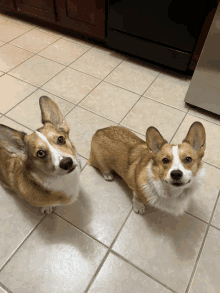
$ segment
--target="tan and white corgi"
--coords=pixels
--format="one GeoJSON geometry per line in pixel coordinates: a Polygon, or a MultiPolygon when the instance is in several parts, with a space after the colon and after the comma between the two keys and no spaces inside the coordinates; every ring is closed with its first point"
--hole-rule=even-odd
{"type": "Polygon", "coordinates": [[[88,163],[100,170],[107,181],[113,181],[112,171],[115,171],[119,176],[123,178],[128,185],[133,191],[133,208],[134,212],[142,214],[145,212],[145,203],[175,216],[182,215],[187,208],[194,191],[205,175],[205,170],[202,166],[201,160],[204,155],[205,147],[205,130],[203,126],[200,122],[194,122],[190,128],[186,137],[181,144],[175,145],[167,143],[157,129],[153,127],[149,127],[146,133],[146,142],[141,139],[129,130],[123,127],[115,126],[98,130],[92,137],[90,158],[88,163]]]}
{"type": "Polygon", "coordinates": [[[77,199],[79,193],[80,183],[79,179],[81,168],[77,153],[69,138],[69,129],[64,118],[55,102],[46,96],[42,96],[39,101],[41,110],[43,126],[28,136],[25,132],[19,132],[4,125],[0,125],[0,181],[6,187],[11,189],[27,201],[32,205],[37,207],[41,207],[41,212],[51,213],[55,206],[71,204],[77,199]]]}

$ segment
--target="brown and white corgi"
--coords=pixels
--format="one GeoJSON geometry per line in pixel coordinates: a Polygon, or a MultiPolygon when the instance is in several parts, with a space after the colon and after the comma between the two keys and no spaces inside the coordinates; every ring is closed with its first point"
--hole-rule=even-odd
{"type": "Polygon", "coordinates": [[[128,185],[133,191],[133,208],[134,212],[142,214],[146,211],[144,203],[176,216],[183,214],[187,207],[194,191],[205,175],[205,170],[202,166],[201,160],[204,155],[205,147],[205,130],[203,126],[200,122],[194,122],[190,128],[186,137],[181,144],[176,145],[170,144],[164,139],[157,129],[153,127],[149,127],[146,133],[146,142],[141,139],[129,130],[123,127],[115,126],[98,130],[92,137],[90,158],[88,163],[100,170],[107,181],[113,181],[112,171],[115,171],[119,176],[123,178],[128,185]]]}
{"type": "Polygon", "coordinates": [[[32,205],[37,207],[41,207],[41,212],[51,213],[55,206],[71,204],[77,199],[79,193],[80,181],[79,177],[81,168],[77,153],[69,138],[69,129],[64,118],[55,102],[46,96],[42,96],[39,101],[41,110],[43,126],[28,136],[25,132],[19,132],[4,125],[0,125],[0,180],[6,188],[10,188],[32,205]]]}

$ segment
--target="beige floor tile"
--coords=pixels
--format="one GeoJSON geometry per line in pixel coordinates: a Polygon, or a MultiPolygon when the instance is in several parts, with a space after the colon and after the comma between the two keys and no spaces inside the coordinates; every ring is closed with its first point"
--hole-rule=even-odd
{"type": "Polygon", "coordinates": [[[4,116],[0,118],[0,124],[3,124],[9,127],[19,131],[22,131],[28,134],[31,134],[32,132],[31,130],[20,124],[4,116]]]}
{"type": "Polygon", "coordinates": [[[0,274],[0,281],[12,291],[16,293],[17,287],[21,293],[35,292],[56,293],[61,293],[84,292],[107,251],[107,249],[66,222],[55,215],[45,218],[6,266],[0,274]]]}
{"type": "Polygon", "coordinates": [[[77,152],[87,159],[89,158],[90,149],[91,145],[91,141],[92,137],[97,130],[101,128],[117,125],[115,123],[105,119],[79,107],[75,107],[66,117],[66,120],[68,124],[70,129],[73,129],[70,133],[70,137],[76,148],[77,152]]]}
{"type": "Polygon", "coordinates": [[[138,94],[143,94],[159,74],[159,71],[138,62],[131,60],[127,60],[129,61],[123,61],[106,79],[106,81],[119,86],[125,89],[129,90],[138,94]]]}
{"type": "Polygon", "coordinates": [[[187,114],[187,115],[184,120],[177,132],[172,141],[172,143],[176,144],[181,142],[185,138],[190,127],[195,121],[198,121],[202,123],[206,131],[206,149],[205,154],[203,158],[203,160],[217,167],[220,167],[220,160],[217,158],[220,158],[220,126],[217,125],[210,122],[194,116],[187,114]]]}
{"type": "Polygon", "coordinates": [[[157,101],[184,111],[187,112],[188,108],[185,104],[184,99],[186,95],[190,82],[190,78],[186,78],[186,77],[181,75],[177,75],[177,76],[169,74],[161,73],[149,88],[143,95],[157,101]]]}
{"type": "Polygon", "coordinates": [[[185,292],[188,283],[207,227],[204,223],[189,215],[185,214],[181,217],[174,217],[152,208],[148,206],[146,215],[139,215],[132,212],[113,247],[113,249],[130,261],[164,284],[178,293],[185,292]]]}
{"type": "Polygon", "coordinates": [[[10,75],[14,76],[20,79],[36,86],[41,86],[54,76],[64,68],[64,66],[53,61],[47,59],[40,56],[34,56],[11,71],[10,70],[10,75]]]}
{"type": "Polygon", "coordinates": [[[1,218],[0,233],[1,237],[0,248],[1,253],[0,256],[0,269],[10,257],[24,240],[32,230],[42,218],[42,216],[38,208],[31,207],[18,199],[16,195],[11,193],[7,191],[0,185],[0,210],[1,218]]]}
{"type": "Polygon", "coordinates": [[[37,53],[53,43],[54,42],[59,39],[59,37],[54,35],[48,34],[36,29],[35,29],[28,32],[12,41],[11,42],[12,44],[32,52],[35,53],[37,53]]]}
{"type": "Polygon", "coordinates": [[[71,64],[70,67],[81,71],[91,75],[98,78],[102,79],[106,77],[122,60],[122,58],[120,57],[114,57],[96,50],[90,50],[82,56],[71,64]]]}
{"type": "Polygon", "coordinates": [[[109,182],[105,181],[101,173],[92,167],[90,166],[86,166],[81,175],[81,183],[82,189],[78,201],[72,205],[64,207],[58,207],[55,213],[57,213],[68,221],[72,223],[77,227],[94,237],[106,245],[110,245],[116,236],[132,207],[131,198],[132,193],[121,179],[117,178],[114,182],[109,182]]]}
{"type": "Polygon", "coordinates": [[[89,50],[89,48],[72,42],[62,39],[60,39],[39,53],[42,56],[50,59],[63,64],[67,66],[68,65],[78,58],[84,53],[89,50]]]}
{"type": "Polygon", "coordinates": [[[86,47],[90,48],[94,46],[94,44],[86,40],[81,39],[73,36],[63,35],[63,39],[76,43],[81,44],[79,45],[88,46],[86,47]]]}
{"type": "Polygon", "coordinates": [[[70,68],[66,68],[60,73],[55,77],[43,86],[42,88],[63,98],[71,102],[76,104],[82,100],[100,81],[99,79],[93,77],[70,68]]]}
{"type": "Polygon", "coordinates": [[[129,293],[141,293],[145,292],[152,293],[169,293],[170,291],[141,272],[113,254],[109,254],[101,270],[98,274],[88,293],[95,293],[99,292],[106,293],[113,293],[111,292],[120,293],[124,292],[129,293]]]}
{"type": "Polygon", "coordinates": [[[141,97],[138,95],[133,93],[112,85],[105,82],[100,83],[86,98],[82,100],[79,105],[111,120],[117,123],[119,123],[137,101],[141,97]]]}
{"type": "Polygon", "coordinates": [[[200,108],[194,108],[190,107],[190,109],[188,113],[192,115],[194,115],[201,118],[217,124],[220,124],[220,116],[216,114],[210,112],[200,108]]]}
{"type": "Polygon", "coordinates": [[[181,122],[185,114],[184,112],[178,110],[149,99],[142,97],[133,108],[126,117],[122,120],[121,124],[127,127],[145,135],[148,127],[153,126],[157,128],[165,139],[168,141],[171,139],[181,122]]]}
{"type": "Polygon", "coordinates": [[[33,56],[33,54],[25,50],[21,49],[9,44],[3,45],[5,46],[0,47],[0,70],[7,72],[15,67],[25,61],[32,56],[33,56]]]}
{"type": "Polygon", "coordinates": [[[191,203],[187,210],[190,213],[207,222],[209,222],[219,191],[220,187],[220,180],[219,182],[220,174],[220,170],[216,168],[205,163],[204,162],[204,166],[206,170],[206,175],[203,183],[198,190],[196,190],[191,203]]]}
{"type": "Polygon", "coordinates": [[[57,32],[55,28],[54,30],[47,27],[44,27],[42,23],[42,27],[41,25],[37,25],[36,23],[35,28],[36,29],[48,34],[54,35],[60,38],[63,37],[63,34],[58,31],[57,32]]]}
{"type": "Polygon", "coordinates": [[[15,78],[8,75],[5,75],[0,78],[0,86],[2,93],[4,93],[1,97],[2,102],[0,104],[0,112],[4,114],[4,113],[8,111],[13,107],[20,102],[30,94],[37,89],[35,87],[15,78]]]}
{"type": "Polygon", "coordinates": [[[71,103],[44,91],[40,89],[36,91],[26,99],[17,106],[7,113],[7,116],[15,120],[24,125],[25,125],[34,131],[38,128],[42,126],[41,121],[41,113],[39,103],[39,98],[44,95],[49,97],[54,101],[56,102],[60,109],[63,115],[66,115],[74,106],[75,105],[71,103]]]}
{"type": "Polygon", "coordinates": [[[0,41],[0,46],[3,46],[5,43],[6,42],[0,41]]]}
{"type": "Polygon", "coordinates": [[[81,165],[82,170],[86,165],[87,163],[87,159],[83,158],[80,154],[79,157],[81,165]]]}
{"type": "Polygon", "coordinates": [[[220,200],[218,200],[218,201],[214,215],[212,221],[212,225],[213,225],[220,229],[220,200]]]}
{"type": "Polygon", "coordinates": [[[0,14],[0,24],[5,22],[8,21],[7,17],[6,17],[2,14],[0,14]]]}
{"type": "Polygon", "coordinates": [[[203,249],[196,272],[193,282],[189,291],[189,293],[216,293],[220,291],[220,280],[219,276],[220,266],[220,231],[214,228],[210,227],[203,249]]]}
{"type": "Polygon", "coordinates": [[[0,40],[8,42],[16,38],[25,33],[31,29],[32,29],[31,27],[24,25],[23,25],[13,22],[8,21],[1,24],[0,25],[0,40]]]}
{"type": "Polygon", "coordinates": [[[0,75],[1,77],[4,73],[5,72],[1,72],[0,70],[0,75]]]}

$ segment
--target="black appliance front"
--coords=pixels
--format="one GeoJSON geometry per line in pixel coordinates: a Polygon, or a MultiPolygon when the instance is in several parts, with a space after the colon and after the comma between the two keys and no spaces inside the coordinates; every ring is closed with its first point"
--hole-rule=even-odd
{"type": "Polygon", "coordinates": [[[201,29],[207,9],[208,4],[208,0],[163,0],[157,1],[137,0],[133,1],[129,0],[109,0],[108,27],[108,45],[113,48],[118,49],[160,63],[182,70],[186,70],[188,66],[190,59],[201,29]]]}

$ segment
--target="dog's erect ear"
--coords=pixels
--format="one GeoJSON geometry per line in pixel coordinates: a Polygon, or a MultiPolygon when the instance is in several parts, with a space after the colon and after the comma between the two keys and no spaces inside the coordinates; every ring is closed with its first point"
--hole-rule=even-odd
{"type": "Polygon", "coordinates": [[[42,123],[44,124],[48,122],[52,124],[58,129],[64,132],[69,133],[69,129],[68,127],[65,119],[56,103],[46,96],[42,96],[41,98],[40,96],[39,102],[41,111],[42,119],[42,123]]]}
{"type": "Polygon", "coordinates": [[[189,143],[195,151],[199,152],[199,151],[204,153],[205,150],[206,136],[205,130],[203,125],[199,122],[194,122],[191,126],[186,137],[183,141],[189,143]]]}
{"type": "Polygon", "coordinates": [[[162,136],[158,130],[154,127],[150,127],[147,129],[146,136],[146,142],[149,148],[153,153],[157,154],[161,149],[163,145],[167,143],[167,142],[162,136]]]}
{"type": "Polygon", "coordinates": [[[2,124],[0,124],[0,149],[1,147],[5,149],[9,152],[14,153],[25,154],[26,152],[26,145],[24,139],[27,134],[25,132],[21,132],[13,129],[9,127],[2,124]]]}

